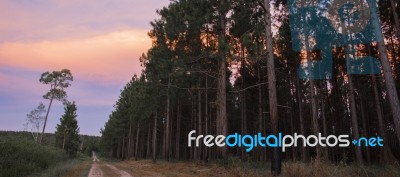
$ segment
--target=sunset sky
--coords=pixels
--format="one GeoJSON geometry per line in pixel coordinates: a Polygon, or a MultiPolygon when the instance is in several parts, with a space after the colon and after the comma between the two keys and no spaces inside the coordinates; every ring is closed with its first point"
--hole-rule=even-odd
{"type": "MultiPolygon", "coordinates": [[[[152,45],[147,33],[150,29],[150,21],[158,18],[155,11],[168,4],[170,0],[0,0],[0,7],[0,130],[23,131],[26,115],[42,101],[47,107],[49,101],[42,99],[42,96],[50,87],[39,83],[40,74],[46,71],[60,70],[64,68],[70,69],[74,77],[71,87],[67,89],[68,95],[68,100],[76,102],[78,109],[78,123],[80,127],[81,134],[100,135],[99,131],[107,120],[119,95],[120,91],[133,75],[141,72],[139,57],[152,45]]],[[[59,102],[52,105],[46,132],[55,132],[55,127],[63,113],[63,105],[59,102]]]]}

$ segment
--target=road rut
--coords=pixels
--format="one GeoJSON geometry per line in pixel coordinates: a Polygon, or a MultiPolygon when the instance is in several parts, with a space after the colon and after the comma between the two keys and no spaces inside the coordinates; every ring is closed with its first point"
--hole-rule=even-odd
{"type": "Polygon", "coordinates": [[[95,153],[93,151],[92,155],[93,161],[88,177],[134,177],[125,171],[121,170],[114,166],[104,162],[100,162],[95,153]]]}

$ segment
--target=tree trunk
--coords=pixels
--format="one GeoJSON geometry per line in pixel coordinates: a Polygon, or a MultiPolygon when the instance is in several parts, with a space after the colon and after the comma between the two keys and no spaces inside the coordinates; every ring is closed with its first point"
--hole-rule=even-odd
{"type": "MultiPolygon", "coordinates": [[[[275,67],[274,63],[273,42],[271,26],[272,26],[271,22],[270,5],[270,0],[264,0],[264,5],[266,10],[265,15],[265,29],[267,41],[266,47],[267,53],[267,62],[268,84],[269,109],[271,124],[271,133],[278,136],[278,116],[276,88],[276,84],[275,67]]],[[[281,172],[281,167],[280,148],[272,148],[271,167],[271,171],[273,175],[279,175],[281,172]]]]}
{"type": "MultiPolygon", "coordinates": [[[[294,114],[295,114],[293,109],[294,103],[294,97],[296,97],[292,94],[294,93],[289,92],[291,93],[290,96],[291,94],[291,99],[288,103],[290,106],[290,112],[289,110],[290,118],[290,133],[293,135],[295,133],[294,122],[294,114]]],[[[295,161],[297,160],[297,147],[292,146],[291,148],[292,154],[291,153],[292,157],[292,160],[295,161]]]]}
{"type": "MultiPolygon", "coordinates": [[[[225,51],[227,46],[225,39],[226,41],[225,34],[225,25],[226,21],[225,16],[227,12],[224,10],[220,10],[220,28],[221,28],[219,36],[218,35],[219,41],[219,52],[220,56],[218,74],[217,97],[217,123],[216,121],[217,126],[217,130],[216,134],[218,135],[222,135],[227,136],[227,127],[226,104],[226,56],[225,51]]],[[[224,147],[222,147],[218,148],[218,156],[225,158],[227,155],[227,149],[225,145],[224,147]]],[[[223,8],[222,7],[226,5],[226,1],[221,1],[220,7],[223,8]]]]}
{"type": "MultiPolygon", "coordinates": [[[[377,40],[378,45],[379,53],[384,74],[385,82],[387,88],[390,105],[392,114],[393,114],[393,118],[395,125],[395,129],[397,136],[397,137],[400,142],[400,107],[399,100],[392,72],[390,63],[388,58],[388,54],[386,48],[383,38],[383,36],[380,25],[377,15],[372,15],[372,23],[374,28],[374,32],[377,36],[381,36],[381,37],[378,42],[377,40]]],[[[374,8],[373,6],[371,14],[377,14],[375,6],[374,8]]]]}
{"type": "Polygon", "coordinates": [[[126,144],[125,141],[125,137],[123,134],[122,139],[122,151],[121,149],[122,156],[121,154],[122,159],[126,159],[124,157],[126,156],[125,152],[125,148],[126,144]]]}
{"type": "MultiPolygon", "coordinates": [[[[191,126],[191,130],[196,130],[195,123],[196,125],[195,116],[195,108],[194,106],[195,102],[195,98],[192,94],[191,97],[192,95],[191,102],[191,120],[190,122],[191,126]]],[[[190,157],[188,157],[192,160],[195,160],[197,153],[196,148],[193,146],[191,146],[190,149],[190,154],[189,152],[190,157]]]]}
{"type": "Polygon", "coordinates": [[[170,88],[170,75],[168,78],[167,101],[167,102],[166,124],[165,148],[165,152],[166,160],[169,161],[170,157],[170,146],[171,134],[170,129],[171,131],[170,124],[171,124],[170,117],[170,92],[169,94],[170,88]]]}
{"type": "MultiPolygon", "coordinates": [[[[306,136],[304,125],[303,111],[303,107],[301,95],[300,88],[299,79],[296,80],[297,90],[298,103],[299,109],[299,117],[300,129],[300,133],[305,136],[306,136]]],[[[300,145],[301,150],[302,158],[303,161],[307,161],[309,160],[307,151],[307,147],[301,146],[300,145]]]]}
{"type": "MultiPolygon", "coordinates": [[[[308,66],[307,64],[309,75],[310,95],[311,104],[312,120],[311,118],[312,131],[315,136],[318,136],[318,133],[320,133],[320,130],[318,122],[318,114],[316,96],[315,89],[314,77],[312,76],[313,72],[311,67],[311,54],[309,44],[309,36],[306,36],[305,41],[306,52],[306,56],[308,64],[308,66]]],[[[319,145],[317,145],[316,148],[316,158],[318,159],[324,156],[322,149],[323,148],[319,145]]]]}
{"type": "MultiPolygon", "coordinates": [[[[202,134],[203,133],[202,130],[202,116],[201,112],[202,114],[201,98],[201,92],[199,88],[198,93],[198,101],[197,99],[198,103],[198,124],[197,131],[198,129],[198,134],[202,134]]],[[[198,149],[197,148],[198,152],[198,156],[200,160],[202,159],[203,151],[203,145],[204,144],[200,143],[198,149]]],[[[198,86],[200,89],[200,84],[198,86]]]]}
{"type": "Polygon", "coordinates": [[[132,120],[130,120],[129,124],[129,128],[128,143],[128,149],[127,156],[128,158],[132,157],[132,147],[131,149],[132,145],[132,120]]]}
{"type": "Polygon", "coordinates": [[[44,124],[43,127],[43,128],[39,144],[42,144],[42,140],[43,140],[44,133],[46,126],[47,122],[50,109],[53,101],[53,96],[50,100],[50,101],[47,111],[44,124]]]}
{"type": "Polygon", "coordinates": [[[146,158],[150,158],[151,150],[150,144],[151,142],[150,143],[151,139],[151,125],[149,125],[147,136],[147,140],[146,151],[146,158]]]}
{"type": "Polygon", "coordinates": [[[181,104],[179,100],[178,102],[177,114],[177,118],[176,139],[175,144],[176,144],[175,148],[177,149],[175,149],[176,153],[175,156],[176,160],[179,160],[180,158],[180,138],[181,134],[180,136],[181,128],[181,104]]]}
{"type": "MultiPolygon", "coordinates": [[[[357,117],[355,99],[354,92],[354,88],[351,75],[348,75],[349,92],[350,104],[350,108],[352,124],[352,128],[354,139],[356,139],[358,141],[360,137],[359,132],[358,122],[357,117]]],[[[357,146],[353,146],[355,147],[356,159],[357,163],[361,164],[363,163],[363,159],[361,149],[361,147],[357,146]]]]}
{"type": "MultiPolygon", "coordinates": [[[[258,125],[258,131],[261,133],[263,133],[264,129],[263,128],[263,117],[262,100],[262,86],[261,83],[258,87],[258,125]]],[[[263,153],[264,151],[262,147],[259,147],[258,150],[258,160],[261,161],[262,161],[263,157],[263,153]]],[[[259,64],[257,68],[258,70],[258,83],[260,83],[262,82],[260,65],[259,64]]]]}
{"type": "MultiPolygon", "coordinates": [[[[360,101],[360,105],[362,126],[362,130],[361,132],[363,137],[368,137],[367,123],[365,111],[364,106],[364,101],[361,95],[360,101]]],[[[366,154],[365,152],[367,163],[370,164],[371,162],[370,148],[367,146],[365,147],[364,147],[366,154]]]]}
{"type": "MultiPolygon", "coordinates": [[[[241,102],[241,134],[244,135],[245,135],[247,130],[246,129],[246,105],[245,101],[246,97],[245,95],[245,91],[244,90],[241,94],[241,100],[240,98],[241,102]]],[[[246,149],[244,148],[240,148],[241,150],[241,158],[244,159],[246,154],[246,149]]],[[[244,88],[243,86],[242,88],[244,88]]]]}
{"type": "MultiPolygon", "coordinates": [[[[325,137],[329,136],[328,135],[327,124],[326,118],[325,105],[325,95],[328,91],[327,90],[326,84],[327,84],[325,80],[321,82],[320,81],[321,97],[320,95],[321,101],[320,99],[321,105],[321,112],[323,124],[323,132],[325,137]]],[[[329,159],[328,147],[323,147],[324,154],[324,158],[327,159],[329,159]]]]}
{"type": "Polygon", "coordinates": [[[153,146],[152,159],[153,163],[156,163],[157,151],[157,143],[158,145],[157,140],[157,119],[158,115],[157,117],[157,112],[155,112],[154,119],[153,135],[153,139],[152,146],[153,146]]]}
{"type": "Polygon", "coordinates": [[[139,141],[140,137],[140,124],[138,120],[137,125],[137,129],[136,138],[135,153],[135,161],[139,160],[138,159],[139,153],[139,145],[140,139],[139,141]]]}
{"type": "MultiPolygon", "coordinates": [[[[209,133],[209,125],[208,108],[208,78],[206,75],[206,81],[205,98],[205,134],[208,135],[209,133]]],[[[205,147],[205,159],[203,159],[207,162],[208,162],[210,155],[210,151],[208,147],[205,147]]]]}
{"type": "MultiPolygon", "coordinates": [[[[247,130],[246,129],[246,91],[244,90],[240,93],[241,99],[240,97],[241,113],[241,134],[244,135],[245,135],[247,130]]],[[[244,54],[243,47],[240,53],[241,61],[240,75],[241,73],[241,89],[244,89],[245,87],[244,81],[245,83],[244,74],[245,63],[244,58],[244,54]]],[[[244,159],[246,154],[246,149],[244,148],[240,148],[241,150],[241,158],[244,159]]]]}

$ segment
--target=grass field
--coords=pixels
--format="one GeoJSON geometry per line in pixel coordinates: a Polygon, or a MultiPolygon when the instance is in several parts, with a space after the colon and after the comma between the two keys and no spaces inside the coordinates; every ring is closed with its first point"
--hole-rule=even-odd
{"type": "MultiPolygon", "coordinates": [[[[237,159],[231,159],[227,164],[223,165],[216,163],[190,162],[174,162],[160,161],[154,164],[149,160],[113,162],[108,162],[111,164],[129,173],[133,176],[165,176],[184,177],[191,176],[202,177],[213,176],[252,177],[272,176],[269,171],[270,165],[266,163],[243,162],[237,159]]],[[[313,161],[312,163],[292,162],[284,162],[282,169],[282,177],[368,177],[396,177],[400,176],[400,166],[397,164],[392,164],[384,166],[371,165],[369,166],[344,165],[318,161],[313,161]]]]}

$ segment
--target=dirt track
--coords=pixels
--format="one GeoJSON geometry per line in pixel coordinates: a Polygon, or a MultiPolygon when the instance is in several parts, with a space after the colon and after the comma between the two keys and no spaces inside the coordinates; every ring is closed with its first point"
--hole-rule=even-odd
{"type": "Polygon", "coordinates": [[[88,177],[103,177],[103,173],[100,168],[96,161],[95,160],[92,164],[88,177]]]}
{"type": "Polygon", "coordinates": [[[133,177],[128,172],[121,170],[114,166],[104,162],[100,162],[95,153],[93,153],[92,158],[93,156],[93,161],[88,177],[133,177]]]}

